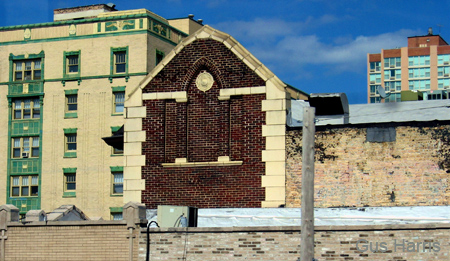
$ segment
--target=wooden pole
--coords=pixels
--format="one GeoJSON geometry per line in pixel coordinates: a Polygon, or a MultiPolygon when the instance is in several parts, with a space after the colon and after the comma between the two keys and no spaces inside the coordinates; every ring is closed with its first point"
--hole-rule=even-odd
{"type": "Polygon", "coordinates": [[[315,141],[315,125],[314,121],[315,115],[315,107],[304,107],[303,122],[302,167],[302,181],[301,220],[301,261],[312,261],[314,257],[314,159],[315,149],[314,145],[315,141]]]}

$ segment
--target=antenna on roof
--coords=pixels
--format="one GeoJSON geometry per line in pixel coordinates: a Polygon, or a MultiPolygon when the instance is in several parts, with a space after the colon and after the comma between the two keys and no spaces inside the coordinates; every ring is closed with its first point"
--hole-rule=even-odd
{"type": "Polygon", "coordinates": [[[441,32],[441,27],[443,27],[443,25],[437,24],[437,25],[439,29],[439,36],[441,32]]]}
{"type": "Polygon", "coordinates": [[[384,88],[380,85],[378,85],[377,90],[381,98],[384,99],[390,96],[392,94],[390,93],[386,93],[384,88]]]}

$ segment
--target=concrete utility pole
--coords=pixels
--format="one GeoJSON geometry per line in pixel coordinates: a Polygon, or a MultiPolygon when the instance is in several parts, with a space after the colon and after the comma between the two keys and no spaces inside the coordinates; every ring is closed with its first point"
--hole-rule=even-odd
{"type": "Polygon", "coordinates": [[[302,136],[303,134],[302,155],[302,190],[301,213],[301,261],[312,261],[314,258],[314,175],[315,133],[315,124],[314,120],[315,116],[315,107],[305,107],[303,115],[303,129],[302,136]]]}

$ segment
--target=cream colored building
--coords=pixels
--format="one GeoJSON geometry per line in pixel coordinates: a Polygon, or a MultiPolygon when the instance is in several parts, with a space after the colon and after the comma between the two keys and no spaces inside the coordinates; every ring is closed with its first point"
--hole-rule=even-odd
{"type": "Polygon", "coordinates": [[[190,17],[183,19],[167,20],[145,9],[118,11],[112,6],[104,4],[55,10],[54,21],[47,23],[0,27],[0,111],[0,120],[3,130],[0,134],[0,162],[0,204],[13,204],[19,208],[21,215],[34,208],[49,211],[63,204],[73,204],[82,209],[89,217],[120,218],[123,201],[123,175],[124,159],[122,151],[114,151],[100,138],[109,136],[124,124],[123,106],[124,98],[132,87],[137,86],[157,63],[187,35],[202,27],[201,22],[195,21],[190,17]]]}

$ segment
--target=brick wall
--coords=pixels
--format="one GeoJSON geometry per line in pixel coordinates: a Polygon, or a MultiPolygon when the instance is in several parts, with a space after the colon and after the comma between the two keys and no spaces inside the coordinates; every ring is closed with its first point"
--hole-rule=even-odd
{"type": "MultiPolygon", "coordinates": [[[[234,228],[203,228],[151,229],[150,240],[150,260],[271,260],[297,260],[300,256],[300,227],[252,227],[242,228],[236,227],[234,228]]],[[[448,240],[450,233],[450,225],[429,225],[363,226],[344,226],[316,227],[315,236],[315,258],[319,260],[395,260],[399,261],[414,260],[448,260],[450,247],[448,240]]],[[[145,260],[146,243],[145,236],[141,236],[140,249],[140,260],[145,260]]]]}
{"type": "Polygon", "coordinates": [[[265,147],[265,140],[262,136],[262,126],[265,121],[265,114],[261,110],[261,102],[266,98],[264,94],[233,96],[228,100],[219,100],[220,89],[265,86],[265,82],[252,71],[223,44],[213,40],[197,40],[184,48],[155,76],[143,90],[143,93],[187,91],[188,103],[171,100],[143,100],[147,110],[147,117],[143,119],[143,128],[146,132],[146,140],[142,146],[143,155],[146,155],[146,164],[142,168],[142,177],[146,182],[145,189],[142,193],[142,201],[149,209],[161,204],[187,205],[204,208],[217,207],[260,207],[265,195],[261,183],[261,176],[265,174],[264,164],[261,160],[262,151],[265,147]],[[242,165],[234,166],[172,167],[162,167],[161,163],[174,163],[176,158],[186,158],[188,162],[216,162],[220,156],[229,156],[231,161],[243,161],[242,165]],[[205,92],[199,90],[194,83],[200,72],[208,72],[214,77],[214,83],[211,89],[205,92]]]}
{"type": "MultiPolygon", "coordinates": [[[[40,225],[35,223],[26,225],[9,223],[7,233],[7,239],[5,242],[5,254],[6,260],[100,260],[128,260],[129,254],[129,233],[125,221],[84,221],[80,222],[56,222],[52,225],[50,221],[47,226],[44,221],[40,225]]],[[[133,251],[134,255],[133,260],[138,260],[138,234],[135,235],[133,251]]]]}
{"type": "MultiPolygon", "coordinates": [[[[358,126],[349,128],[323,127],[317,127],[315,144],[316,148],[315,177],[315,207],[374,206],[428,206],[449,205],[450,191],[448,175],[450,171],[450,145],[448,136],[450,128],[447,121],[438,123],[419,123],[400,125],[388,125],[396,128],[396,141],[379,143],[366,142],[366,126],[358,126]]],[[[287,154],[286,199],[288,207],[299,207],[301,203],[301,149],[302,144],[301,129],[287,131],[287,154]]]]}

